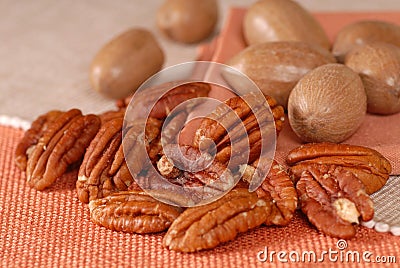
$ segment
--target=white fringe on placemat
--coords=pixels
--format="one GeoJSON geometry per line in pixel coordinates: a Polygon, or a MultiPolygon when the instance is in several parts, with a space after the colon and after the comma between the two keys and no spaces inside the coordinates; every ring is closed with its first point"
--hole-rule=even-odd
{"type": "Polygon", "coordinates": [[[25,130],[29,129],[31,123],[27,121],[17,117],[15,117],[4,115],[0,115],[0,125],[13,127],[15,128],[19,128],[25,130]]]}
{"type": "Polygon", "coordinates": [[[396,236],[400,236],[400,212],[399,208],[400,200],[400,176],[391,176],[384,187],[377,192],[371,195],[371,197],[374,203],[375,215],[373,220],[366,222],[362,222],[362,225],[369,228],[374,228],[378,232],[389,232],[396,236]]]}

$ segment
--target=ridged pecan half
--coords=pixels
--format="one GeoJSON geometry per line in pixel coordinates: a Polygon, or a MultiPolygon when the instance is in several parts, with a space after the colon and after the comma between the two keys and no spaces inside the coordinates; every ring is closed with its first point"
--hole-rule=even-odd
{"type": "Polygon", "coordinates": [[[229,161],[232,166],[243,164],[243,155],[246,150],[249,150],[248,163],[251,163],[260,157],[262,141],[262,137],[266,138],[273,134],[278,134],[282,127],[284,115],[283,107],[277,105],[275,100],[270,97],[266,97],[266,102],[263,95],[252,93],[232,98],[220,105],[207,117],[203,119],[195,135],[194,142],[194,146],[205,150],[209,150],[216,146],[216,159],[223,164],[229,161]],[[272,116],[270,113],[271,108],[272,116]]]}
{"type": "MultiPolygon", "coordinates": [[[[86,148],[96,134],[100,126],[100,119],[95,115],[82,115],[81,110],[73,109],[60,114],[57,112],[51,116],[54,120],[49,120],[44,123],[41,131],[32,131],[35,135],[40,136],[36,144],[31,145],[28,155],[26,170],[28,184],[38,190],[42,190],[49,186],[58,178],[63,175],[69,166],[78,162],[82,159],[86,148]]],[[[22,143],[26,143],[23,138],[22,143]]],[[[27,145],[21,145],[23,148],[27,145]]]]}
{"type": "MultiPolygon", "coordinates": [[[[165,119],[176,106],[185,101],[193,98],[206,97],[211,89],[210,84],[201,82],[177,81],[164,83],[163,84],[148,88],[135,94],[133,99],[133,103],[130,104],[132,97],[126,99],[117,103],[120,108],[131,106],[129,107],[135,109],[135,118],[145,118],[147,113],[151,117],[159,119],[165,119]]],[[[128,109],[128,113],[131,113],[130,109],[128,109]]]]}
{"type": "Polygon", "coordinates": [[[20,170],[25,171],[27,166],[27,160],[33,146],[37,144],[44,131],[48,128],[50,124],[56,120],[63,112],[58,110],[54,110],[46,113],[40,116],[32,123],[30,128],[25,132],[24,136],[17,146],[15,153],[15,161],[17,166],[20,170]]]}
{"type": "Polygon", "coordinates": [[[270,161],[271,165],[264,159],[260,158],[250,165],[245,165],[241,167],[244,170],[242,179],[249,184],[254,179],[259,181],[260,169],[265,169],[270,166],[269,172],[266,177],[262,179],[261,185],[257,188],[256,192],[259,197],[272,202],[271,211],[265,223],[267,225],[274,225],[283,226],[288,224],[291,220],[297,207],[298,198],[296,190],[289,176],[284,167],[274,160],[270,161]]]}
{"type": "Polygon", "coordinates": [[[354,225],[359,223],[359,218],[365,221],[372,220],[374,213],[373,204],[365,190],[364,184],[351,172],[339,166],[331,165],[326,165],[310,164],[307,169],[302,174],[296,185],[299,196],[302,211],[306,214],[310,222],[320,231],[331,236],[347,239],[354,237],[356,233],[356,229],[354,225]]]}
{"type": "Polygon", "coordinates": [[[152,233],[164,231],[169,228],[172,223],[180,214],[182,210],[181,208],[165,204],[155,199],[143,192],[133,191],[126,191],[122,192],[118,192],[103,198],[90,201],[89,206],[91,220],[97,224],[112,230],[134,233],[152,233]]]}
{"type": "Polygon", "coordinates": [[[86,203],[92,200],[110,195],[111,193],[115,192],[128,190],[131,185],[135,183],[133,176],[137,176],[141,172],[144,167],[146,157],[145,152],[140,149],[146,147],[148,153],[154,151],[153,146],[154,141],[157,144],[161,126],[161,122],[157,119],[151,118],[147,120],[139,119],[132,123],[128,128],[125,139],[128,139],[125,153],[129,159],[136,159],[132,163],[130,171],[127,165],[122,144],[123,140],[122,135],[123,119],[122,115],[104,122],[97,134],[87,149],[78,174],[78,179],[76,186],[79,200],[86,203]],[[140,139],[141,134],[146,123],[144,139],[140,139]],[[142,145],[137,143],[143,142],[142,145]]]}
{"type": "Polygon", "coordinates": [[[200,206],[186,209],[171,225],[163,239],[163,245],[168,248],[176,251],[187,252],[191,252],[213,248],[222,243],[232,240],[239,234],[259,226],[266,221],[267,217],[271,209],[271,202],[258,197],[256,193],[251,193],[246,189],[242,188],[238,188],[233,190],[215,202],[200,206]]]}
{"type": "Polygon", "coordinates": [[[388,179],[391,172],[391,165],[389,161],[378,152],[372,149],[365,147],[345,144],[325,143],[309,143],[311,144],[306,144],[292,150],[287,157],[287,164],[292,165],[291,172],[295,180],[299,179],[303,171],[311,164],[318,164],[335,165],[340,166],[354,174],[365,186],[367,194],[371,194],[383,187],[388,179]]]}

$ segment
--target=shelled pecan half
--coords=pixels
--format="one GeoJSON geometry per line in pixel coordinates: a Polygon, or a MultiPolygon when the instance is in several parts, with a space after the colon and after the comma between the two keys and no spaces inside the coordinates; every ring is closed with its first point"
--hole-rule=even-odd
{"type": "Polygon", "coordinates": [[[320,164],[341,166],[355,175],[365,185],[367,194],[371,194],[383,187],[388,179],[391,172],[391,163],[377,151],[366,147],[345,144],[325,143],[309,143],[311,144],[306,144],[292,150],[287,157],[287,164],[292,165],[291,172],[296,180],[300,177],[302,172],[311,164],[320,164]]]}
{"type": "MultiPolygon", "coordinates": [[[[26,171],[28,184],[38,190],[42,190],[49,186],[58,178],[63,175],[69,166],[80,161],[84,154],[86,148],[96,134],[100,126],[100,119],[95,115],[82,115],[81,110],[73,109],[66,112],[55,112],[45,115],[45,120],[40,119],[34,122],[30,136],[34,138],[28,138],[29,142],[23,139],[17,147],[17,154],[21,155],[22,148],[26,148],[26,154],[27,158],[26,171]],[[36,131],[38,125],[41,125],[40,130],[36,131]],[[44,122],[42,125],[39,121],[44,122]],[[26,147],[30,144],[29,148],[26,147]]],[[[21,163],[21,167],[25,166],[21,163]]]]}
{"type": "Polygon", "coordinates": [[[165,231],[180,214],[183,210],[178,207],[165,204],[153,198],[144,192],[134,191],[125,191],[121,192],[115,193],[104,198],[92,200],[89,204],[90,214],[92,221],[111,230],[133,233],[152,233],[165,231]]]}
{"type": "Polygon", "coordinates": [[[288,153],[287,159],[293,179],[295,180],[302,210],[307,216],[311,223],[317,227],[320,231],[329,235],[342,238],[352,238],[356,232],[354,224],[359,224],[359,218],[365,221],[372,220],[374,212],[373,205],[369,195],[379,190],[386,182],[391,171],[391,166],[389,161],[376,151],[366,147],[343,144],[323,143],[304,144],[288,153]]]}
{"type": "Polygon", "coordinates": [[[129,97],[116,103],[121,108],[128,108],[128,113],[130,111],[129,107],[135,109],[135,118],[144,118],[148,114],[149,117],[160,119],[165,119],[176,106],[185,101],[193,98],[206,97],[211,89],[210,84],[201,82],[179,81],[174,81],[165,83],[152,87],[146,89],[135,94],[133,99],[133,103],[130,104],[132,97],[129,97]]]}
{"type": "Polygon", "coordinates": [[[17,166],[20,170],[25,171],[26,169],[28,156],[33,146],[37,144],[44,131],[48,128],[50,124],[56,120],[62,113],[62,111],[56,110],[52,110],[40,116],[34,121],[32,123],[30,128],[25,132],[24,136],[17,146],[15,153],[15,161],[17,166]]]}
{"type": "Polygon", "coordinates": [[[235,166],[243,163],[244,152],[248,149],[248,156],[247,163],[252,163],[260,157],[262,142],[262,137],[267,138],[280,132],[284,118],[284,111],[282,106],[277,105],[276,101],[270,97],[266,97],[267,102],[262,94],[250,93],[249,94],[232,98],[219,105],[210,115],[203,119],[195,135],[194,142],[194,146],[204,150],[215,147],[217,151],[216,156],[217,160],[223,163],[231,161],[231,166],[235,166]],[[272,116],[270,113],[271,108],[272,116]]]}
{"type": "Polygon", "coordinates": [[[259,226],[265,222],[271,210],[271,202],[258,197],[256,193],[250,193],[246,188],[236,188],[215,202],[200,206],[186,209],[171,225],[163,239],[163,245],[168,248],[176,251],[187,252],[191,252],[213,248],[222,243],[232,240],[239,234],[259,226]]]}
{"type": "Polygon", "coordinates": [[[368,221],[372,219],[374,214],[373,202],[365,191],[363,183],[349,171],[339,166],[311,164],[306,171],[303,172],[296,186],[299,196],[302,211],[306,214],[310,222],[322,232],[331,236],[347,239],[354,237],[356,233],[356,229],[354,224],[358,224],[360,216],[363,221],[368,221]]]}
{"type": "Polygon", "coordinates": [[[145,152],[141,150],[142,146],[137,146],[138,141],[146,145],[147,152],[153,148],[153,141],[159,136],[161,125],[159,120],[151,118],[147,120],[137,120],[130,125],[124,139],[131,139],[125,153],[136,160],[133,163],[132,170],[129,170],[124,156],[122,131],[123,123],[123,117],[121,116],[105,122],[102,126],[93,140],[90,144],[86,152],[78,174],[78,179],[76,186],[79,200],[86,203],[92,200],[110,195],[111,193],[115,192],[128,190],[131,184],[135,184],[134,178],[142,169],[145,162],[145,152]],[[143,127],[146,123],[144,138],[140,139],[143,127]]]}
{"type": "MultiPolygon", "coordinates": [[[[267,225],[274,225],[283,226],[288,224],[291,220],[297,207],[298,198],[296,190],[288,174],[283,166],[279,164],[275,159],[270,161],[271,165],[268,174],[265,178],[261,178],[262,182],[256,191],[258,197],[272,202],[271,211],[265,223],[267,225]]],[[[242,179],[248,184],[254,179],[259,181],[260,171],[257,169],[265,169],[269,167],[269,165],[265,165],[259,166],[259,159],[249,165],[245,165],[241,167],[244,170],[242,179]]],[[[262,162],[267,162],[262,159],[262,162]]]]}

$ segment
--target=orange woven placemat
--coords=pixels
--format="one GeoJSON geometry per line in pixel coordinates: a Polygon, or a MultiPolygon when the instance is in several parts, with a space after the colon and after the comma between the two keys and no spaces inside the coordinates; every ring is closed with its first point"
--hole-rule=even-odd
{"type": "MultiPolygon", "coordinates": [[[[345,257],[351,251],[360,253],[360,264],[370,267],[382,267],[376,263],[367,263],[361,259],[363,252],[370,251],[369,260],[374,261],[376,256],[395,256],[400,263],[400,255],[396,256],[400,250],[400,238],[386,233],[379,233],[361,226],[356,238],[347,241],[347,248],[339,250],[336,244],[338,239],[325,236],[317,232],[299,212],[287,227],[281,228],[264,226],[239,236],[236,240],[227,243],[215,249],[192,254],[182,254],[167,250],[162,247],[163,234],[145,235],[128,234],[110,231],[94,224],[90,221],[88,207],[78,201],[75,189],[76,171],[72,171],[58,180],[52,187],[42,192],[31,189],[26,183],[25,175],[14,166],[13,152],[17,143],[23,134],[22,130],[10,127],[0,126],[0,222],[1,227],[0,244],[0,267],[178,267],[264,267],[268,266],[279,267],[288,267],[279,261],[276,254],[272,255],[273,259],[262,263],[256,255],[267,247],[269,256],[274,251],[297,252],[300,257],[296,264],[300,267],[309,267],[310,263],[306,253],[306,262],[301,262],[301,255],[306,251],[313,251],[319,260],[324,251],[338,251],[337,261],[330,261],[326,253],[323,264],[317,261],[317,265],[323,267],[348,267],[349,263],[345,258],[341,260],[341,254],[345,257]]],[[[265,254],[259,256],[264,259],[265,254]]],[[[350,259],[350,264],[355,264],[350,259]]],[[[290,262],[288,254],[286,258],[290,262]]],[[[315,264],[311,258],[311,263],[315,264]]]]}

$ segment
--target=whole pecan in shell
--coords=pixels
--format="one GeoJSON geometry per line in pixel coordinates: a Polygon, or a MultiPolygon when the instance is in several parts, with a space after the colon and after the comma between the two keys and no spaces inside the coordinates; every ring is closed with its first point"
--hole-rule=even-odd
{"type": "MultiPolygon", "coordinates": [[[[78,109],[73,109],[60,114],[56,113],[55,119],[47,124],[43,131],[38,132],[39,138],[36,144],[31,145],[30,151],[28,155],[26,170],[28,184],[38,190],[42,190],[49,186],[58,178],[63,175],[69,166],[80,161],[85,153],[85,150],[97,132],[100,126],[100,119],[95,115],[85,115],[84,117],[78,109]]],[[[23,148],[27,145],[21,145],[23,148]]],[[[22,139],[22,143],[26,142],[22,139]]]]}
{"type": "Polygon", "coordinates": [[[115,193],[104,198],[92,200],[89,204],[90,214],[92,221],[111,230],[133,233],[152,233],[165,231],[180,214],[182,210],[181,208],[165,204],[155,199],[143,192],[135,191],[125,191],[121,192],[115,193]]]}
{"type": "Polygon", "coordinates": [[[267,217],[271,209],[271,202],[258,197],[256,193],[251,193],[246,189],[242,188],[238,188],[233,190],[215,202],[200,206],[186,209],[171,225],[163,239],[163,245],[168,248],[176,251],[187,252],[192,252],[216,247],[220,244],[233,239],[239,234],[259,226],[266,221],[267,217]]]}

